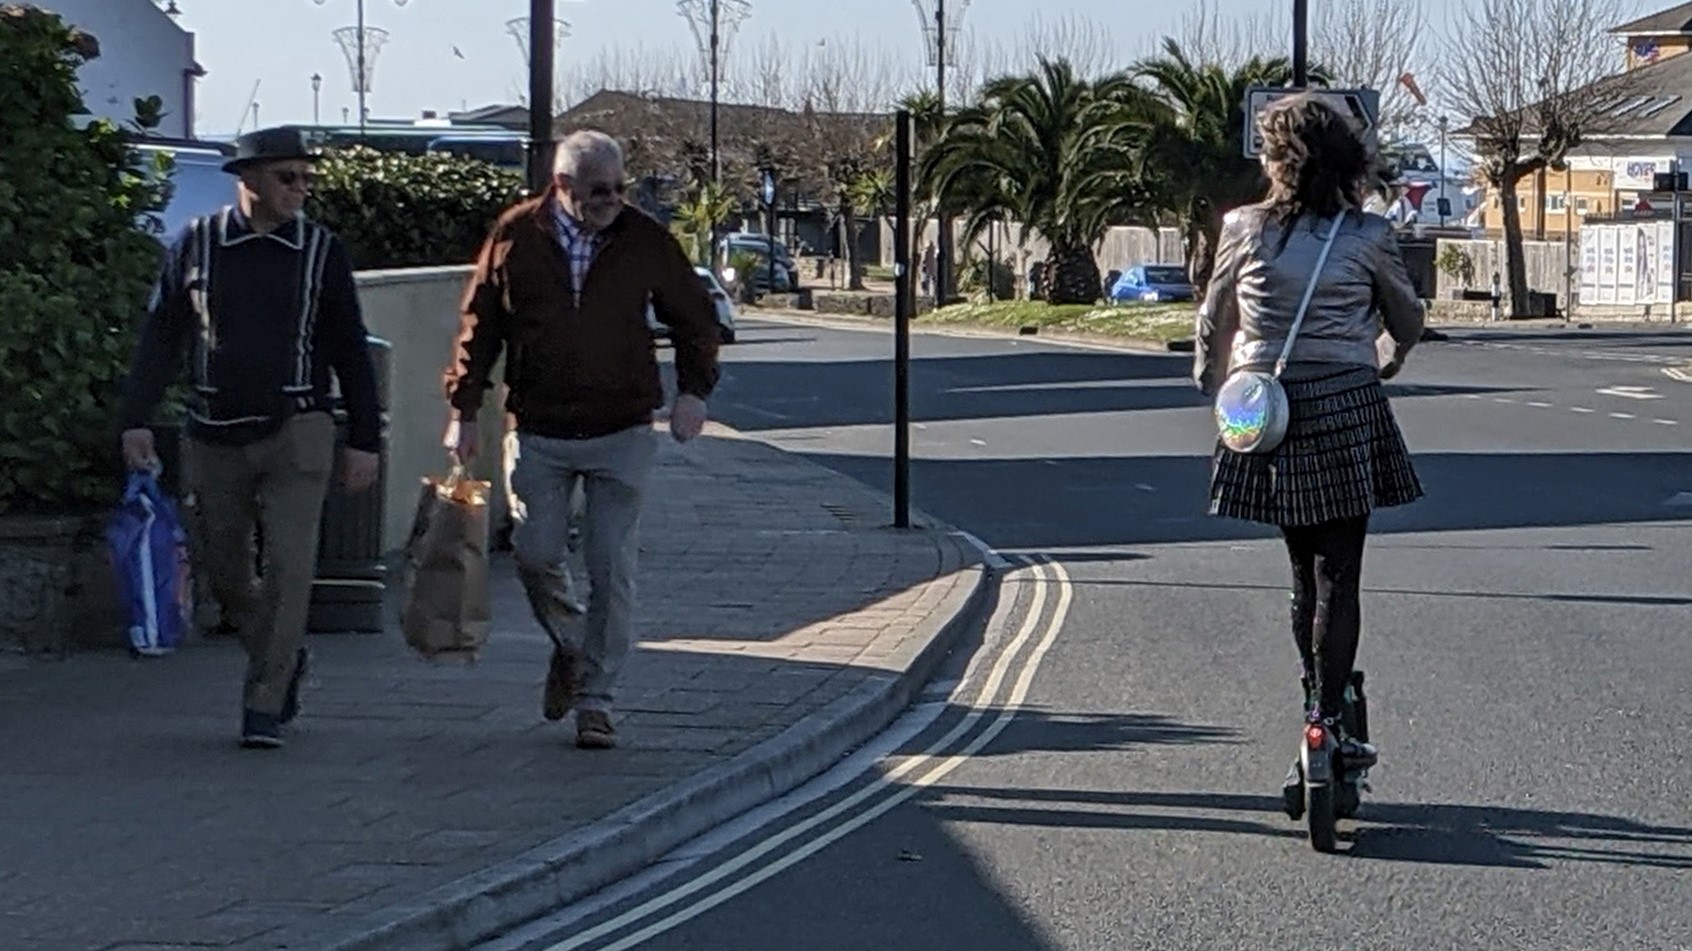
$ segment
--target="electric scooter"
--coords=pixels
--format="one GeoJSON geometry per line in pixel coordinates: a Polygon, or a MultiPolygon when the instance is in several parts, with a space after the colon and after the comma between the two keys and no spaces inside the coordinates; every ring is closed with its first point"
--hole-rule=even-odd
{"type": "MultiPolygon", "coordinates": [[[[1311,683],[1304,678],[1306,721],[1301,728],[1298,752],[1282,788],[1283,808],[1291,819],[1307,818],[1310,844],[1318,852],[1333,853],[1336,845],[1336,820],[1354,818],[1360,808],[1362,792],[1371,790],[1366,780],[1371,763],[1347,762],[1340,747],[1339,736],[1320,721],[1311,721],[1307,716],[1315,704],[1311,683]]],[[[1350,737],[1362,743],[1368,743],[1367,701],[1363,691],[1364,673],[1354,670],[1345,691],[1340,720],[1350,737]]]]}

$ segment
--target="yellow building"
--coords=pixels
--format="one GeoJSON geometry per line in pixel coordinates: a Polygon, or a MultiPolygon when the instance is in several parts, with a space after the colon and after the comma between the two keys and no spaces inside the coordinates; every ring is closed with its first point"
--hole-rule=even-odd
{"type": "MultiPolygon", "coordinates": [[[[1692,58],[1682,55],[1692,51],[1692,5],[1692,1],[1615,28],[1609,34],[1625,40],[1625,84],[1618,84],[1605,103],[1605,134],[1591,137],[1569,156],[1566,170],[1547,169],[1518,183],[1517,201],[1526,238],[1559,240],[1571,229],[1578,235],[1581,220],[1588,215],[1608,216],[1646,208],[1661,210],[1664,196],[1657,192],[1657,176],[1675,168],[1692,169],[1692,58]]],[[[1480,226],[1494,235],[1502,230],[1502,215],[1497,194],[1489,194],[1483,205],[1480,226]]]]}

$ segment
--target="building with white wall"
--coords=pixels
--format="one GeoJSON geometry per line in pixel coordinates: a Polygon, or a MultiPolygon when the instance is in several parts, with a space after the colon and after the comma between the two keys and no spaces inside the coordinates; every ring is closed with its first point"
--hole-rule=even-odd
{"type": "Polygon", "coordinates": [[[164,121],[155,134],[175,138],[194,139],[195,86],[205,71],[195,60],[195,37],[150,0],[30,0],[35,6],[57,13],[62,19],[99,39],[100,57],[83,65],[77,77],[90,115],[123,123],[134,117],[134,99],[157,95],[163,101],[164,121]]]}

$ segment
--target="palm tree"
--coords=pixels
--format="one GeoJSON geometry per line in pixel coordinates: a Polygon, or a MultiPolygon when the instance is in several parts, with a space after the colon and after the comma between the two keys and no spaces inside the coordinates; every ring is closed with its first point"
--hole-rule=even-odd
{"type": "Polygon", "coordinates": [[[676,208],[673,227],[690,250],[692,259],[700,266],[711,267],[715,253],[712,243],[716,227],[731,219],[739,206],[737,199],[726,188],[706,183],[696,187],[692,196],[676,208]]]}
{"type": "MultiPolygon", "coordinates": [[[[1186,240],[1189,273],[1202,292],[1209,280],[1222,219],[1228,210],[1260,198],[1265,184],[1258,163],[1243,156],[1245,102],[1250,86],[1284,86],[1290,84],[1293,69],[1287,60],[1254,58],[1231,71],[1215,63],[1194,63],[1174,39],[1164,39],[1163,55],[1137,63],[1131,74],[1147,88],[1156,102],[1142,157],[1144,179],[1164,210],[1180,222],[1186,240]]],[[[1325,82],[1316,71],[1312,71],[1312,85],[1325,82]]]]}
{"type": "Polygon", "coordinates": [[[980,102],[956,113],[924,158],[919,173],[928,191],[966,208],[965,242],[975,239],[996,217],[1011,218],[1044,237],[1052,249],[1047,264],[1048,299],[1054,303],[1092,303],[1101,295],[1100,274],[1093,250],[1111,225],[1145,220],[1154,210],[1139,168],[1139,149],[1156,104],[1124,74],[1091,81],[1079,78],[1068,61],[1042,59],[1034,75],[997,78],[983,86],[980,102]]]}

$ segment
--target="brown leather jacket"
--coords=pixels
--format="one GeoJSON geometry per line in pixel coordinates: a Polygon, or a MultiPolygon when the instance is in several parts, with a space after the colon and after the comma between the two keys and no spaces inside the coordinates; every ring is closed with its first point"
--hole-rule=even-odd
{"type": "Polygon", "coordinates": [[[600,247],[585,277],[578,308],[569,258],[556,235],[551,191],[508,209],[491,229],[463,298],[460,328],[445,379],[446,398],[462,417],[472,417],[482,404],[494,363],[505,353],[506,408],[521,431],[560,438],[592,438],[650,422],[663,401],[655,345],[645,316],[649,301],[657,319],[671,328],[679,391],[708,399],[718,380],[718,337],[712,301],[678,242],[660,223],[639,209],[628,206],[602,235],[600,247]]]}

